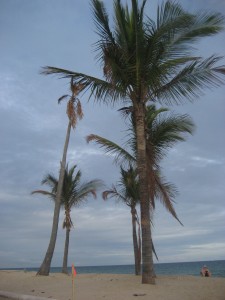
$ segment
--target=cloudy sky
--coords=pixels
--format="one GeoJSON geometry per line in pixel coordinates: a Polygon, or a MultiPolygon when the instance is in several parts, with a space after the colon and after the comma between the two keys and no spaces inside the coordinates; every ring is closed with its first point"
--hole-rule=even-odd
{"type": "MultiPolygon", "coordinates": [[[[101,70],[96,59],[93,45],[97,38],[94,30],[89,0],[40,0],[36,1],[24,0],[0,0],[0,123],[0,240],[0,268],[9,267],[38,267],[43,259],[48,245],[53,215],[53,204],[46,197],[30,194],[32,190],[41,188],[40,183],[44,175],[50,172],[57,175],[63,147],[67,124],[66,107],[65,102],[58,106],[57,99],[62,95],[68,93],[68,81],[40,75],[41,67],[48,65],[65,68],[101,77],[101,70]]],[[[177,112],[190,114],[196,125],[195,134],[184,143],[179,144],[169,152],[167,157],[163,162],[163,173],[169,181],[175,183],[179,191],[175,208],[184,228],[167,213],[161,203],[157,204],[154,219],[153,237],[160,262],[211,260],[224,259],[225,239],[224,233],[225,221],[225,190],[224,186],[225,172],[225,145],[224,130],[225,120],[224,87],[204,91],[206,92],[193,104],[188,103],[171,109],[177,112]]],[[[73,210],[72,215],[75,226],[71,233],[71,238],[69,264],[74,261],[76,265],[99,265],[128,264],[133,263],[131,216],[128,208],[111,200],[106,203],[99,196],[97,200],[90,198],[87,203],[73,210]]],[[[77,164],[82,173],[84,181],[96,178],[103,179],[108,187],[119,179],[119,170],[112,162],[112,157],[106,155],[94,144],[86,144],[85,138],[88,134],[93,133],[106,137],[120,144],[124,143],[126,125],[115,108],[97,104],[85,94],[82,98],[84,114],[84,118],[71,135],[68,157],[70,165],[77,164]]],[[[206,39],[197,45],[198,51],[206,57],[214,53],[224,55],[225,32],[214,37],[206,39]]],[[[180,0],[183,6],[190,11],[206,9],[225,12],[225,0],[180,0]]],[[[52,266],[60,266],[62,262],[65,232],[61,227],[63,216],[61,211],[58,237],[52,266]]],[[[157,0],[152,0],[147,3],[146,13],[151,16],[155,15],[157,0]]],[[[108,11],[112,11],[112,0],[105,0],[108,11]]]]}

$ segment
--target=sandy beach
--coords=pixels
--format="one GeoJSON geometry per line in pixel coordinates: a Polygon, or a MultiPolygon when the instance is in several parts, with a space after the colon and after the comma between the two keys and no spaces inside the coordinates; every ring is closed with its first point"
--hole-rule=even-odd
{"type": "MultiPolygon", "coordinates": [[[[207,299],[214,300],[225,300],[225,278],[205,278],[190,276],[159,276],[156,280],[156,285],[145,285],[141,284],[141,278],[133,275],[89,274],[78,274],[75,278],[75,300],[85,300],[89,299],[94,300],[104,299],[111,300],[145,299],[158,300],[207,300],[207,299]]],[[[72,300],[72,282],[71,277],[58,273],[53,273],[48,276],[36,276],[36,272],[12,271],[0,271],[0,298],[6,292],[11,292],[17,295],[27,295],[39,297],[52,298],[60,300],[72,300]]]]}

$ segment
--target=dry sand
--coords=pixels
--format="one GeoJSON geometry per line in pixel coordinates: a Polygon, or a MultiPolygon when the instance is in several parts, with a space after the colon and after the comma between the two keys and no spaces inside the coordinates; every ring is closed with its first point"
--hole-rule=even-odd
{"type": "MultiPolygon", "coordinates": [[[[225,300],[225,278],[204,278],[192,276],[159,276],[156,280],[156,285],[151,285],[141,284],[141,277],[132,275],[90,274],[78,274],[75,278],[75,300],[98,300],[102,299],[109,300],[128,300],[132,299],[147,300],[211,300],[225,300]]],[[[35,272],[11,271],[0,271],[0,297],[2,297],[2,291],[12,292],[21,295],[29,295],[48,298],[52,298],[60,300],[72,300],[72,281],[70,276],[57,273],[53,273],[48,276],[36,276],[35,272]]]]}

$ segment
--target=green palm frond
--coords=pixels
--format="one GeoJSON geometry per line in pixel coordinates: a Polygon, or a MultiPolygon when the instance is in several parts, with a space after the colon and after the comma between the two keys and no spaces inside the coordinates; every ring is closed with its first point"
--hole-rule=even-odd
{"type": "Polygon", "coordinates": [[[162,3],[162,5],[157,7],[157,19],[156,28],[159,29],[166,27],[171,26],[171,28],[177,27],[179,23],[177,22],[180,21],[180,25],[179,27],[184,28],[185,23],[187,27],[187,22],[190,18],[191,20],[191,15],[185,13],[180,4],[173,2],[165,1],[167,2],[162,3]],[[181,17],[185,18],[185,22],[183,22],[181,23],[180,19],[181,17]],[[172,22],[176,22],[176,26],[174,23],[172,22]]]}
{"type": "Polygon", "coordinates": [[[224,17],[219,13],[215,13],[199,12],[195,14],[191,14],[183,10],[180,4],[171,1],[167,1],[160,6],[158,6],[157,15],[157,23],[149,19],[148,23],[150,30],[150,37],[153,41],[151,44],[153,48],[150,52],[154,53],[155,52],[160,54],[160,58],[178,57],[185,54],[187,55],[193,50],[192,46],[194,42],[203,37],[213,35],[221,31],[224,25],[224,17]],[[157,49],[161,49],[161,52],[158,52],[157,49]]]}
{"type": "Polygon", "coordinates": [[[119,99],[123,102],[125,97],[127,100],[127,97],[123,89],[121,89],[118,85],[118,87],[108,82],[98,78],[81,73],[71,71],[64,69],[53,67],[47,66],[42,68],[41,74],[46,75],[59,75],[61,79],[62,78],[71,78],[72,76],[74,84],[82,84],[83,86],[83,91],[91,90],[90,91],[90,98],[93,94],[96,99],[97,100],[105,102],[106,100],[111,101],[113,104],[115,100],[119,99]]]}
{"type": "Polygon", "coordinates": [[[158,108],[157,109],[155,105],[148,105],[146,108],[146,123],[148,128],[151,128],[153,123],[154,122],[159,118],[162,113],[170,111],[169,110],[169,109],[164,107],[158,108]]]}
{"type": "Polygon", "coordinates": [[[49,185],[47,186],[51,187],[52,191],[52,193],[56,193],[57,189],[58,181],[55,176],[51,174],[47,174],[43,179],[41,182],[42,185],[49,185]]]}
{"type": "Polygon", "coordinates": [[[160,201],[172,216],[182,225],[183,225],[179,219],[174,208],[173,204],[174,200],[178,193],[177,189],[176,189],[175,185],[172,184],[168,182],[166,182],[164,178],[156,172],[154,175],[157,187],[156,190],[156,198],[160,200],[160,201]]]}
{"type": "Polygon", "coordinates": [[[136,206],[139,202],[139,185],[137,173],[136,169],[135,169],[131,166],[126,170],[121,167],[120,170],[121,177],[119,182],[118,182],[116,186],[112,184],[112,188],[108,190],[105,190],[102,194],[103,199],[106,200],[110,198],[115,198],[117,201],[125,203],[126,205],[130,207],[135,208],[136,206]]]}
{"type": "Polygon", "coordinates": [[[32,194],[40,194],[44,195],[49,196],[50,199],[54,201],[55,201],[56,196],[55,193],[53,193],[43,190],[35,190],[30,193],[32,194]]]}
{"type": "Polygon", "coordinates": [[[120,172],[121,176],[118,186],[122,192],[126,199],[130,199],[129,201],[135,206],[140,201],[139,186],[139,182],[138,177],[137,170],[130,165],[128,169],[126,170],[124,170],[121,166],[120,168],[120,172]]]}
{"type": "Polygon", "coordinates": [[[157,161],[161,160],[166,154],[169,148],[172,148],[177,142],[181,142],[185,141],[188,134],[193,134],[195,126],[191,118],[186,114],[182,115],[170,114],[165,114],[159,115],[148,123],[147,124],[147,128],[149,144],[146,146],[150,150],[149,155],[154,155],[157,161]]]}
{"type": "Polygon", "coordinates": [[[124,160],[129,163],[133,163],[135,160],[135,159],[131,154],[121,147],[115,143],[109,140],[99,136],[97,135],[91,134],[87,136],[86,139],[88,143],[92,141],[93,141],[102,148],[104,149],[105,153],[114,156],[114,162],[120,164],[124,162],[124,160]]]}
{"type": "Polygon", "coordinates": [[[109,39],[111,43],[114,43],[114,38],[112,32],[111,33],[109,22],[109,18],[107,13],[103,2],[96,0],[92,0],[92,9],[94,17],[94,21],[97,31],[98,35],[104,40],[105,40],[109,39]]]}
{"type": "Polygon", "coordinates": [[[202,92],[203,88],[208,88],[212,86],[217,86],[223,83],[222,77],[221,79],[220,74],[225,74],[225,67],[215,67],[215,64],[222,58],[220,57],[212,56],[202,61],[196,61],[190,64],[185,67],[177,74],[170,80],[157,90],[154,91],[154,95],[149,95],[149,97],[157,97],[159,102],[168,104],[181,102],[185,97],[191,101],[195,99],[202,92]]]}
{"type": "Polygon", "coordinates": [[[193,16],[190,25],[186,27],[185,31],[184,31],[183,35],[178,36],[177,43],[183,42],[187,43],[188,42],[192,42],[205,36],[215,35],[216,34],[222,30],[223,30],[224,22],[224,16],[220,13],[209,13],[204,11],[198,13],[193,16]]]}
{"type": "Polygon", "coordinates": [[[69,202],[70,207],[79,205],[85,201],[86,201],[89,196],[92,195],[95,199],[96,197],[96,191],[103,187],[104,185],[102,180],[95,179],[95,180],[90,181],[81,185],[76,189],[75,188],[71,194],[71,196],[69,202]]]}

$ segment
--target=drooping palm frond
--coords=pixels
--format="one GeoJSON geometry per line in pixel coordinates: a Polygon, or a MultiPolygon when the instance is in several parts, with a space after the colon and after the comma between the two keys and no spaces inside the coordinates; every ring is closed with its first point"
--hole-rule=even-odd
{"type": "Polygon", "coordinates": [[[53,193],[43,190],[35,190],[30,193],[32,194],[40,194],[44,195],[49,196],[51,200],[55,201],[55,197],[56,197],[55,193],[53,193]]]}
{"type": "Polygon", "coordinates": [[[62,78],[73,78],[74,85],[75,84],[82,84],[83,86],[83,91],[91,90],[90,91],[90,96],[89,98],[94,95],[95,99],[101,101],[106,102],[110,102],[111,100],[112,105],[116,100],[120,99],[122,102],[126,100],[127,102],[127,96],[124,92],[124,90],[104,80],[91,76],[85,74],[67,70],[65,69],[48,66],[42,68],[41,74],[46,75],[59,75],[61,79],[62,78]]]}
{"type": "Polygon", "coordinates": [[[88,143],[92,141],[93,141],[102,148],[104,149],[105,153],[109,154],[113,156],[114,156],[114,162],[120,164],[126,161],[126,163],[132,163],[136,160],[135,159],[131,154],[121,147],[115,143],[109,140],[99,136],[97,135],[91,134],[87,136],[86,139],[88,143]]]}
{"type": "Polygon", "coordinates": [[[102,192],[102,196],[103,200],[107,200],[111,198],[115,198],[117,201],[121,201],[125,203],[129,206],[130,206],[130,204],[127,198],[121,193],[120,193],[114,185],[112,185],[111,189],[106,190],[102,192]]]}
{"type": "Polygon", "coordinates": [[[161,177],[163,176],[156,172],[155,171],[154,175],[157,188],[155,189],[156,193],[156,198],[160,200],[160,201],[170,214],[183,226],[177,215],[173,205],[174,200],[178,193],[177,189],[176,189],[175,185],[165,181],[164,177],[161,177]]]}
{"type": "Polygon", "coordinates": [[[43,179],[41,182],[42,185],[47,185],[51,187],[52,191],[52,193],[56,193],[57,189],[58,182],[57,178],[53,175],[51,174],[47,174],[43,179]]]}

